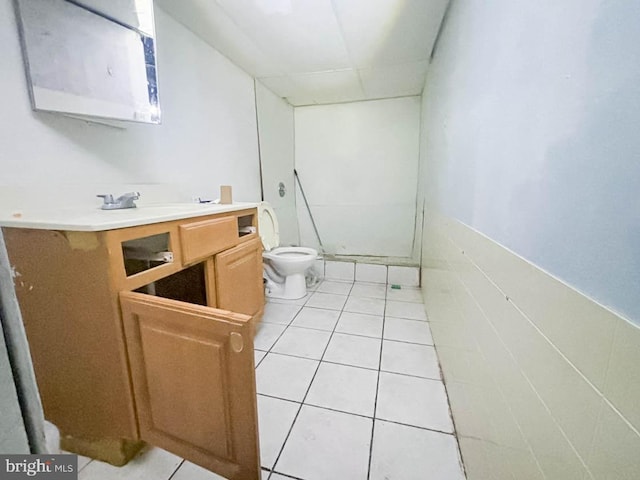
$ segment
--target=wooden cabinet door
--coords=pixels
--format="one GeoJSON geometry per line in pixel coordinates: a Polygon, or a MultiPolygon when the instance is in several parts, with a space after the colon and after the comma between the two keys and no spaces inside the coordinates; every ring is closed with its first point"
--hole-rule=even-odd
{"type": "Polygon", "coordinates": [[[262,245],[259,237],[218,254],[215,258],[217,293],[217,304],[218,308],[251,315],[261,312],[264,306],[264,290],[262,276],[263,269],[262,256],[262,245]]]}
{"type": "Polygon", "coordinates": [[[120,292],[120,299],[141,439],[204,467],[229,479],[256,480],[260,478],[260,472],[254,363],[250,316],[243,315],[133,292],[120,292]]]}

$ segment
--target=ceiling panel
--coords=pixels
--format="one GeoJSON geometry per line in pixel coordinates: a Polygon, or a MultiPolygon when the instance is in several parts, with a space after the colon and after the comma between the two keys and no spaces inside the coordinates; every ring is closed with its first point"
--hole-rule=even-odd
{"type": "Polygon", "coordinates": [[[295,106],[344,102],[419,94],[423,87],[431,50],[449,0],[180,0],[155,0],[156,5],[166,11],[276,94],[295,106]]]}
{"type": "Polygon", "coordinates": [[[306,1],[292,0],[230,0],[216,0],[226,13],[244,33],[254,39],[254,42],[288,73],[314,72],[350,67],[349,58],[330,0],[310,0],[306,1]]]}
{"type": "Polygon", "coordinates": [[[386,98],[395,96],[414,95],[420,95],[424,86],[428,64],[427,60],[417,62],[413,62],[399,65],[362,69],[359,72],[360,76],[367,98],[386,98]]]}
{"type": "Polygon", "coordinates": [[[293,95],[306,104],[337,103],[364,99],[365,95],[361,85],[359,77],[356,71],[352,69],[335,71],[296,75],[291,76],[292,81],[297,85],[299,89],[297,93],[293,95]]]}
{"type": "Polygon", "coordinates": [[[333,0],[336,13],[344,35],[345,40],[353,61],[358,68],[399,64],[414,61],[428,59],[447,4],[449,0],[379,0],[375,1],[359,0],[333,0]]]}
{"type": "Polygon", "coordinates": [[[208,0],[191,0],[183,2],[177,2],[173,0],[155,0],[155,4],[159,6],[177,20],[199,36],[206,42],[211,45],[241,68],[254,76],[274,76],[282,73],[280,66],[261,50],[250,36],[241,31],[215,2],[208,0]]]}
{"type": "Polygon", "coordinates": [[[283,98],[299,94],[300,88],[289,76],[276,76],[274,77],[262,77],[258,79],[262,84],[274,93],[283,98]]]}

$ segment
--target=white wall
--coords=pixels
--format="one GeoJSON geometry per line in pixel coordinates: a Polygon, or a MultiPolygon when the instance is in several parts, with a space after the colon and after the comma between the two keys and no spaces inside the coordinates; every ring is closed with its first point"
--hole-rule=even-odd
{"type": "MultiPolygon", "coordinates": [[[[420,97],[407,97],[396,99],[317,106],[295,108],[295,163],[327,254],[366,255],[386,257],[411,257],[413,248],[418,162],[420,107],[420,97]]],[[[302,245],[316,245],[316,239],[309,223],[309,215],[303,202],[297,201],[302,245]]]]}
{"type": "Polygon", "coordinates": [[[11,0],[0,0],[0,42],[3,46],[0,58],[0,98],[4,112],[0,119],[0,187],[28,186],[36,196],[42,189],[67,189],[95,183],[110,184],[171,184],[188,198],[195,196],[218,198],[220,184],[233,185],[234,199],[250,201],[260,200],[260,187],[253,79],[171,18],[160,9],[156,8],[156,24],[160,94],[163,122],[161,126],[132,124],[124,130],[31,110],[12,4],[11,0]]]}
{"type": "Polygon", "coordinates": [[[640,212],[638,197],[640,173],[640,29],[636,28],[640,12],[640,1],[612,2],[601,0],[580,0],[527,2],[506,0],[482,4],[466,0],[455,0],[426,86],[424,159],[434,162],[423,175],[429,181],[426,191],[431,203],[444,213],[463,221],[603,304],[640,324],[640,212]]]}
{"type": "Polygon", "coordinates": [[[256,81],[256,105],[258,117],[259,144],[262,176],[263,194],[264,200],[272,205],[278,219],[280,234],[280,246],[299,245],[299,239],[294,182],[294,111],[293,107],[264,87],[260,82],[256,81]],[[285,197],[280,197],[279,192],[279,185],[281,181],[285,186],[285,197]]]}
{"type": "Polygon", "coordinates": [[[640,468],[640,328],[626,319],[640,325],[640,212],[637,193],[640,176],[640,58],[639,1],[574,0],[556,1],[497,0],[490,2],[454,0],[424,90],[420,193],[427,199],[422,278],[427,313],[444,376],[469,480],[493,478],[572,479],[636,479],[640,468]]]}

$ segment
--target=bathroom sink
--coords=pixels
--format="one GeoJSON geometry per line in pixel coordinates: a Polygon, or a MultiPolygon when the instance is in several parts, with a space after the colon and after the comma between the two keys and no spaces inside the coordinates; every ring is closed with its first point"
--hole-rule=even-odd
{"type": "Polygon", "coordinates": [[[99,231],[168,221],[239,210],[256,207],[258,203],[236,202],[229,204],[197,203],[185,202],[183,203],[160,203],[140,204],[135,208],[108,210],[103,210],[95,206],[70,208],[50,210],[29,210],[5,212],[0,217],[0,225],[9,226],[57,230],[99,231]]]}

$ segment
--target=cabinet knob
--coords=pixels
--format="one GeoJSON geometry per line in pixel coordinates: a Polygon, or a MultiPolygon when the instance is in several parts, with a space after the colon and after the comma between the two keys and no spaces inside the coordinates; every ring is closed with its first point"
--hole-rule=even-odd
{"type": "Polygon", "coordinates": [[[244,343],[243,338],[241,334],[237,332],[232,332],[230,335],[230,342],[232,350],[236,353],[241,353],[244,347],[244,343]]]}

